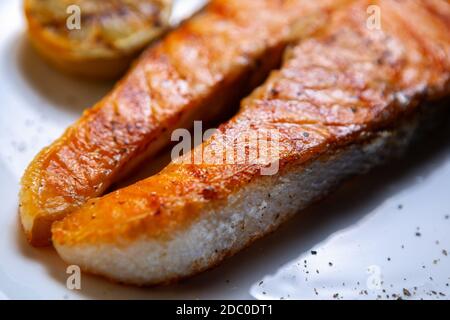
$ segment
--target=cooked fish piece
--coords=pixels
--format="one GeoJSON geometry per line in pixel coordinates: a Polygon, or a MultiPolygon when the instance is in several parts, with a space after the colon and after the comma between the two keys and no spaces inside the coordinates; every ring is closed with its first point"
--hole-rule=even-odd
{"type": "Polygon", "coordinates": [[[33,45],[42,56],[57,68],[72,74],[92,78],[116,78],[124,73],[132,61],[150,42],[162,34],[169,26],[169,17],[173,0],[25,0],[24,5],[29,37],[33,45]]]}
{"type": "Polygon", "coordinates": [[[171,131],[179,127],[191,127],[193,120],[214,119],[222,113],[230,111],[239,100],[265,79],[269,71],[279,65],[284,48],[294,38],[305,36],[316,31],[325,24],[328,15],[334,8],[346,4],[348,0],[324,0],[312,2],[308,0],[246,0],[229,0],[225,1],[214,1],[202,12],[146,51],[134,67],[109,95],[88,111],[54,143],[40,152],[29,166],[23,176],[20,197],[20,209],[21,221],[30,243],[37,246],[50,244],[50,227],[53,221],[60,219],[92,198],[101,195],[111,184],[119,179],[144,158],[152,156],[169,143],[171,131]]]}
{"type": "Polygon", "coordinates": [[[266,82],[242,103],[240,112],[230,121],[220,127],[214,135],[191,153],[176,159],[160,173],[130,186],[90,201],[80,209],[53,225],[53,244],[60,255],[67,263],[79,265],[83,270],[121,282],[138,285],[148,285],[169,282],[192,275],[212,267],[276,228],[294,214],[325,195],[348,177],[363,172],[405,149],[415,133],[423,124],[419,105],[449,95],[450,61],[450,9],[447,1],[381,0],[377,1],[359,1],[343,12],[336,14],[324,34],[300,43],[288,53],[281,69],[273,73],[266,82]],[[367,25],[367,6],[374,2],[381,10],[381,30],[373,29],[367,25]],[[269,137],[265,150],[260,147],[264,139],[255,138],[255,133],[269,137]],[[263,155],[256,158],[247,157],[252,151],[263,155]]]}

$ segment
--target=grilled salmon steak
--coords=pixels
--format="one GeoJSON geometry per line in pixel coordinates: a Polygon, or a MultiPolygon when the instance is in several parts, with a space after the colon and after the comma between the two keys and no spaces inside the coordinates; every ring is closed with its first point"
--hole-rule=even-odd
{"type": "Polygon", "coordinates": [[[279,66],[284,48],[294,38],[305,36],[323,25],[331,9],[342,5],[349,0],[324,0],[311,2],[307,0],[246,0],[229,0],[225,1],[214,1],[202,12],[146,51],[132,69],[110,94],[89,110],[54,143],[40,152],[28,167],[22,179],[22,188],[20,194],[20,212],[22,224],[30,243],[37,246],[50,244],[50,228],[52,223],[81,206],[89,199],[100,195],[114,182],[145,158],[153,155],[169,143],[171,131],[179,127],[189,127],[194,119],[204,120],[213,119],[222,112],[228,110],[266,78],[270,70],[279,66]]]}
{"type": "Polygon", "coordinates": [[[286,59],[280,70],[273,72],[263,85],[242,102],[240,112],[202,144],[189,153],[176,159],[158,174],[130,186],[89,201],[80,209],[53,225],[53,244],[62,258],[69,263],[78,265],[84,270],[121,282],[139,285],[163,283],[190,276],[213,266],[274,229],[301,209],[325,195],[346,178],[366,170],[403,151],[423,124],[423,115],[435,108],[431,102],[449,95],[450,61],[450,4],[441,0],[389,0],[369,1],[361,0],[334,15],[325,31],[299,43],[285,54],[286,59]],[[376,5],[373,17],[368,14],[369,5],[376,5]]]}

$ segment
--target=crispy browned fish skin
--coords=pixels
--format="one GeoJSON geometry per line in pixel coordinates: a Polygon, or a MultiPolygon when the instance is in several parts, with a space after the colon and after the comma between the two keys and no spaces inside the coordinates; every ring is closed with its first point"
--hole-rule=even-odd
{"type": "MultiPolygon", "coordinates": [[[[279,149],[280,170],[276,176],[263,178],[260,174],[261,165],[248,164],[220,165],[172,163],[159,174],[100,198],[91,200],[84,207],[53,225],[53,243],[64,260],[80,265],[85,270],[121,281],[137,284],[153,284],[191,275],[212,266],[273,229],[293,212],[284,212],[259,229],[242,221],[231,230],[220,229],[223,225],[189,232],[204,221],[209,222],[222,219],[221,215],[229,214],[235,200],[244,197],[243,192],[250,189],[256,192],[261,185],[267,186],[268,196],[259,200],[258,206],[271,206],[273,210],[286,204],[273,203],[275,195],[271,194],[283,177],[332,159],[350,148],[362,149],[374,139],[399,127],[399,123],[413,116],[420,103],[449,95],[450,51],[449,4],[443,1],[406,1],[382,0],[374,2],[382,8],[382,31],[369,30],[366,25],[366,9],[370,2],[360,1],[351,10],[337,16],[331,25],[329,34],[303,42],[293,49],[281,70],[273,74],[266,83],[243,102],[240,113],[220,128],[220,132],[203,144],[203,152],[209,154],[220,150],[220,140],[224,137],[232,142],[255,129],[259,132],[273,128],[281,133],[279,149]],[[222,242],[213,237],[222,232],[229,232],[230,239],[222,242]]],[[[290,195],[289,190],[282,190],[292,202],[308,193],[309,189],[303,189],[300,194],[290,195]]],[[[244,146],[232,143],[225,143],[226,153],[235,152],[244,146]]],[[[346,160],[344,169],[351,169],[352,164],[346,160]]],[[[266,214],[272,214],[263,207],[257,209],[266,214]]],[[[251,191],[244,194],[251,197],[251,191]]]]}
{"type": "Polygon", "coordinates": [[[246,1],[232,0],[228,1],[215,1],[201,13],[170,34],[162,41],[144,53],[135,66],[113,91],[93,108],[85,112],[80,120],[68,129],[57,141],[37,155],[24,174],[20,196],[20,210],[22,223],[30,243],[36,246],[49,245],[51,223],[77,208],[93,197],[101,195],[108,186],[146,156],[153,155],[169,142],[169,134],[173,129],[190,124],[193,119],[211,118],[233,104],[264,79],[268,71],[278,66],[283,50],[295,32],[310,32],[326,18],[327,10],[320,8],[330,8],[349,1],[345,0],[336,1],[326,0],[314,2],[306,0],[252,0],[246,1]],[[308,17],[304,22],[302,16],[308,17]]]}

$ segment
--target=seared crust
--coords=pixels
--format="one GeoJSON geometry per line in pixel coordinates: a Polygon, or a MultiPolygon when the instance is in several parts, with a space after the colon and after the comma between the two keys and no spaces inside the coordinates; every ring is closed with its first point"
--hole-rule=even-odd
{"type": "Polygon", "coordinates": [[[22,223],[29,240],[34,245],[48,245],[50,237],[50,224],[82,205],[90,198],[101,195],[108,186],[145,157],[153,155],[169,142],[169,134],[178,127],[191,126],[192,120],[213,118],[218,114],[228,109],[266,77],[269,71],[279,65],[283,50],[293,37],[300,37],[313,32],[325,23],[328,9],[349,1],[322,0],[313,3],[308,0],[250,0],[246,1],[233,0],[229,1],[214,1],[201,13],[183,25],[144,53],[134,67],[109,95],[88,111],[54,143],[37,155],[24,174],[20,196],[20,210],[22,223]],[[306,22],[301,19],[305,16],[309,17],[306,22]]]}
{"type": "Polygon", "coordinates": [[[175,161],[158,174],[128,187],[91,201],[75,212],[53,226],[53,243],[64,260],[81,266],[86,270],[121,281],[137,284],[154,284],[187,276],[210,267],[273,229],[296,211],[326,193],[330,188],[349,175],[371,167],[379,162],[378,157],[395,152],[395,141],[402,140],[400,124],[408,126],[408,132],[414,131],[416,126],[405,120],[415,116],[419,104],[449,95],[450,61],[450,46],[449,5],[447,1],[381,0],[374,2],[381,7],[382,30],[370,30],[367,26],[366,8],[374,1],[360,1],[344,12],[335,16],[327,32],[313,39],[306,40],[290,51],[282,68],[271,75],[264,85],[243,101],[240,112],[207,141],[190,154],[175,161]],[[212,160],[222,160],[225,154],[248,154],[258,148],[255,140],[239,144],[241,136],[251,136],[255,130],[259,133],[273,131],[280,133],[278,144],[272,145],[270,154],[256,163],[247,160],[242,163],[214,162],[189,163],[200,154],[212,155],[212,160]],[[278,161],[280,170],[274,175],[267,178],[261,174],[261,169],[278,161]],[[321,163],[328,165],[328,175],[323,176],[321,163]],[[269,195],[274,189],[281,194],[277,199],[269,195]],[[254,199],[252,194],[260,196],[265,193],[270,197],[254,199]],[[267,215],[278,214],[267,220],[267,215]]]}

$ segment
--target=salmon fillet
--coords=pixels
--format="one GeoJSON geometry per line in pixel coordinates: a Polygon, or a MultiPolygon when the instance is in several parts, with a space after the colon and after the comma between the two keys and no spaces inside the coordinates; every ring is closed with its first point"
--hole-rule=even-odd
{"type": "Polygon", "coordinates": [[[305,36],[323,25],[330,10],[350,1],[266,0],[229,1],[214,1],[202,12],[146,51],[132,69],[110,94],[89,110],[57,140],[38,154],[24,173],[20,195],[20,211],[21,221],[29,242],[37,247],[50,244],[50,228],[52,223],[78,208],[91,198],[101,195],[113,183],[144,159],[154,155],[170,142],[170,133],[178,127],[190,127],[194,119],[214,119],[222,113],[232,110],[234,105],[267,77],[270,70],[279,66],[283,50],[293,37],[305,36]]]}
{"type": "Polygon", "coordinates": [[[422,124],[422,111],[433,107],[423,104],[449,95],[450,61],[450,7],[447,1],[380,0],[376,1],[359,1],[342,12],[335,14],[326,31],[315,37],[301,42],[288,52],[282,68],[272,73],[265,83],[242,102],[240,112],[202,144],[190,153],[175,160],[158,174],[100,198],[92,199],[80,209],[53,225],[53,244],[60,255],[67,263],[79,265],[83,270],[121,282],[139,285],[164,283],[187,277],[211,267],[273,230],[301,209],[325,195],[347,178],[381,163],[404,150],[422,124]],[[377,5],[381,13],[381,30],[373,30],[368,24],[367,7],[371,4],[377,5]],[[270,134],[266,152],[256,161],[247,156],[256,150],[260,152],[260,140],[252,134],[276,133],[280,136],[270,134]],[[236,155],[243,155],[245,159],[236,160],[236,155]],[[263,170],[276,168],[268,174],[263,170]],[[242,142],[242,136],[250,137],[242,142]]]}

